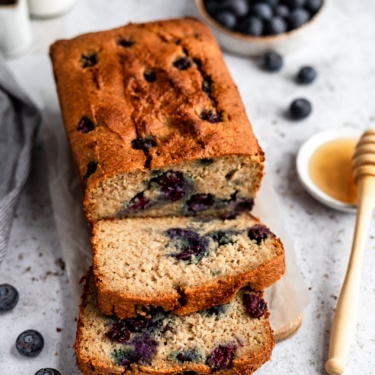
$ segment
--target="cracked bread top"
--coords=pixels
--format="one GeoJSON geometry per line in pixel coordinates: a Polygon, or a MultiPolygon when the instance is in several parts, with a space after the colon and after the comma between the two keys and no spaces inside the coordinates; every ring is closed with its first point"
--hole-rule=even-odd
{"type": "Polygon", "coordinates": [[[138,170],[154,169],[191,160],[220,156],[241,155],[248,156],[260,165],[263,160],[263,154],[253,133],[237,89],[231,78],[223,60],[219,47],[207,27],[196,19],[180,19],[129,25],[111,30],[82,35],[70,40],[60,40],[53,44],[50,51],[64,123],[83,186],[90,190],[105,178],[138,170]]]}

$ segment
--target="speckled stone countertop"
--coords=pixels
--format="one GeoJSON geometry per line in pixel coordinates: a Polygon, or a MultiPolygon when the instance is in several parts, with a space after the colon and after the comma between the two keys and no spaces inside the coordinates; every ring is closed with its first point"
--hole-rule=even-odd
{"type": "MultiPolygon", "coordinates": [[[[285,225],[294,240],[300,267],[311,292],[312,302],[306,310],[303,325],[298,334],[276,346],[271,361],[258,371],[259,375],[297,374],[302,375],[324,374],[324,364],[327,354],[331,320],[348,259],[355,216],[334,211],[319,204],[304,191],[297,179],[295,168],[295,156],[301,144],[311,135],[320,130],[332,127],[350,126],[362,129],[375,127],[375,21],[375,6],[373,0],[352,1],[348,0],[330,0],[317,37],[304,48],[286,57],[284,69],[279,74],[268,74],[260,69],[256,60],[226,55],[227,64],[238,86],[257,135],[266,153],[268,173],[284,207],[285,225]],[[283,115],[291,100],[301,96],[310,99],[313,104],[313,114],[306,120],[298,123],[290,122],[283,115]],[[315,66],[320,77],[309,87],[296,86],[293,78],[299,67],[307,64],[315,66]]],[[[31,375],[43,367],[55,367],[66,375],[78,374],[72,349],[75,333],[77,307],[73,303],[56,230],[48,190],[43,146],[40,141],[34,156],[32,172],[19,205],[12,231],[8,254],[0,269],[0,283],[6,282],[15,285],[22,299],[12,313],[0,315],[0,375],[31,375]],[[44,351],[35,359],[22,358],[15,352],[14,343],[19,332],[34,327],[44,335],[46,343],[44,351]]],[[[6,62],[25,89],[40,105],[38,66],[38,55],[47,60],[48,45],[58,38],[66,38],[88,31],[113,27],[132,21],[141,21],[195,14],[193,1],[173,0],[110,0],[80,0],[75,8],[63,17],[42,21],[33,20],[34,44],[26,55],[6,62]]],[[[373,268],[375,264],[375,228],[372,224],[363,270],[360,305],[356,335],[352,345],[346,375],[374,375],[375,323],[375,284],[373,268]]]]}

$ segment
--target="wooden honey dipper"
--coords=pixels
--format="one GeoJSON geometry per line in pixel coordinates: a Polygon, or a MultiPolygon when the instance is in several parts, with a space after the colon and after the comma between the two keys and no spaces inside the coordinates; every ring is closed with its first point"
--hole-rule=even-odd
{"type": "Polygon", "coordinates": [[[361,272],[368,229],[370,224],[373,209],[375,202],[375,130],[369,130],[362,135],[356,147],[353,159],[353,164],[354,178],[358,186],[357,216],[350,258],[345,278],[337,304],[332,326],[329,353],[329,358],[326,363],[325,367],[327,372],[331,375],[340,375],[344,373],[346,360],[350,348],[350,344],[355,332],[357,312],[359,301],[361,272]]]}

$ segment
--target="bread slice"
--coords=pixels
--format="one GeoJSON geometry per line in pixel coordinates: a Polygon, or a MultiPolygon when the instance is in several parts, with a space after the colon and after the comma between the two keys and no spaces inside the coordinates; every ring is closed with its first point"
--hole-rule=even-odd
{"type": "Polygon", "coordinates": [[[126,318],[135,315],[139,307],[158,306],[178,314],[186,314],[228,302],[233,299],[240,288],[249,285],[256,290],[262,290],[277,281],[284,274],[284,253],[282,244],[269,229],[248,213],[244,213],[234,219],[226,220],[215,218],[206,219],[190,217],[127,219],[104,220],[94,224],[92,240],[93,250],[93,264],[98,292],[98,306],[104,314],[126,318]]]}
{"type": "Polygon", "coordinates": [[[154,308],[149,311],[144,311],[135,318],[121,320],[103,315],[97,308],[94,291],[94,284],[88,276],[79,315],[75,349],[78,366],[85,375],[110,375],[138,373],[157,374],[206,374],[214,372],[225,375],[251,374],[269,359],[274,346],[273,335],[268,318],[269,313],[262,298],[262,293],[249,290],[241,290],[230,304],[183,316],[167,313],[159,308],[154,308]]]}
{"type": "Polygon", "coordinates": [[[69,40],[59,40],[51,46],[51,56],[64,124],[82,184],[86,213],[89,221],[116,217],[182,215],[205,215],[249,208],[263,176],[263,153],[253,132],[238,91],[227,69],[219,46],[207,27],[196,19],[187,18],[128,25],[111,30],[85,34],[69,40]]]}

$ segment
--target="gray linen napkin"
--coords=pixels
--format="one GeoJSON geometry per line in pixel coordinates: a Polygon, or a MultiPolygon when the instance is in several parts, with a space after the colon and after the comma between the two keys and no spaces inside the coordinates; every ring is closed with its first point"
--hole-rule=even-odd
{"type": "Polygon", "coordinates": [[[28,176],[30,168],[32,147],[35,137],[36,131],[41,121],[41,116],[38,110],[12,77],[9,70],[0,57],[0,264],[5,256],[14,215],[21,191],[28,176]]]}

